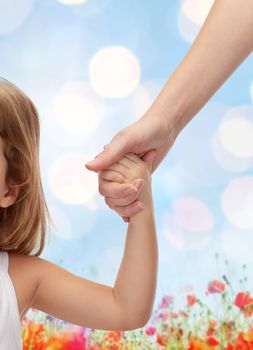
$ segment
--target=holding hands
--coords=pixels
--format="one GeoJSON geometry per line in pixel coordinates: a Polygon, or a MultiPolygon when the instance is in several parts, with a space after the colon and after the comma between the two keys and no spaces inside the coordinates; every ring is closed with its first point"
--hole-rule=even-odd
{"type": "MultiPolygon", "coordinates": [[[[105,201],[108,206],[120,215],[122,214],[121,206],[130,201],[135,201],[135,205],[140,211],[145,207],[152,208],[151,174],[153,160],[156,154],[156,151],[151,151],[142,159],[134,153],[127,153],[123,158],[107,169],[99,172],[100,185],[102,182],[105,188],[114,188],[115,192],[116,192],[122,188],[125,195],[121,198],[116,199],[110,197],[106,197],[105,201]]],[[[133,215],[126,207],[124,220],[129,221],[128,217],[133,215]]]]}
{"type": "Polygon", "coordinates": [[[88,169],[99,173],[99,193],[104,196],[106,204],[124,218],[133,216],[138,213],[143,209],[143,203],[139,197],[143,187],[144,182],[142,178],[131,178],[127,181],[124,181],[123,178],[115,174],[108,179],[108,173],[102,170],[110,168],[113,169],[113,164],[123,158],[126,153],[131,153],[139,156],[138,165],[141,160],[149,165],[152,160],[151,173],[155,170],[166,155],[169,150],[172,146],[175,138],[172,126],[165,118],[156,118],[157,113],[155,109],[150,109],[141,119],[117,133],[111,141],[97,157],[86,165],[88,169]]]}

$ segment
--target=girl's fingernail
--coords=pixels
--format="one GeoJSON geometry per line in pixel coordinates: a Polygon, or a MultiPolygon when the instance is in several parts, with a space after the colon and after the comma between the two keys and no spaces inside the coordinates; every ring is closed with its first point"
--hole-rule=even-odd
{"type": "Polygon", "coordinates": [[[142,202],[138,202],[138,204],[143,210],[145,206],[144,205],[142,202]]]}

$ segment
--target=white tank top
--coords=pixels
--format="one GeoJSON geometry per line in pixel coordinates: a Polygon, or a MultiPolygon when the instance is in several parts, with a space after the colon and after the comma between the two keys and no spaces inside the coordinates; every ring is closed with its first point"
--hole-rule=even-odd
{"type": "Polygon", "coordinates": [[[18,305],[17,299],[13,283],[8,273],[9,257],[8,253],[4,251],[0,251],[0,350],[22,350],[21,325],[19,314],[18,305]]]}

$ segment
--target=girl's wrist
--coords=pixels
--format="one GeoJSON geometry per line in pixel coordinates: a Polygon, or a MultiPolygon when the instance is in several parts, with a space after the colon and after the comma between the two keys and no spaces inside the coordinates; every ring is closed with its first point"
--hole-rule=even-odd
{"type": "Polygon", "coordinates": [[[144,207],[143,210],[146,210],[153,211],[153,204],[152,191],[150,183],[149,185],[144,185],[144,187],[139,197],[138,196],[138,200],[142,202],[144,207]]]}

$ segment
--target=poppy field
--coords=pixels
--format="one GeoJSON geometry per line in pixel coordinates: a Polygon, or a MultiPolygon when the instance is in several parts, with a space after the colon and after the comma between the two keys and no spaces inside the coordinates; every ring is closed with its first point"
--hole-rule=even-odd
{"type": "Polygon", "coordinates": [[[149,350],[153,349],[180,350],[253,350],[253,295],[244,288],[245,284],[241,282],[241,290],[234,291],[226,275],[222,275],[221,279],[214,279],[207,283],[205,293],[205,300],[201,300],[196,294],[185,294],[185,304],[183,308],[176,308],[176,297],[166,294],[154,310],[148,323],[142,328],[130,331],[102,331],[73,325],[32,309],[30,317],[25,316],[22,320],[22,328],[23,350],[113,350],[149,350]],[[207,304],[209,298],[215,298],[218,307],[214,310],[207,304]]]}

